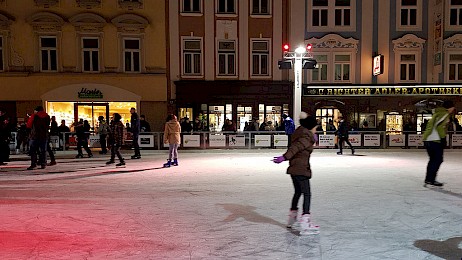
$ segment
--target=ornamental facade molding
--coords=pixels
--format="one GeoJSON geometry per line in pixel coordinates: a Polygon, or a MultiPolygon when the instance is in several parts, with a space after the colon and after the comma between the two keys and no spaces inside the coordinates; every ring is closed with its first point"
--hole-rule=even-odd
{"type": "Polygon", "coordinates": [[[103,29],[106,23],[106,20],[102,17],[96,14],[92,13],[81,13],[83,14],[78,14],[70,18],[69,21],[76,29],[77,32],[84,33],[98,33],[103,32],[103,29]]]}
{"type": "Polygon", "coordinates": [[[101,0],[76,0],[77,6],[79,7],[88,9],[97,8],[101,7],[101,0]]]}
{"type": "Polygon", "coordinates": [[[127,33],[144,33],[145,28],[149,25],[149,21],[145,18],[141,16],[133,14],[123,14],[112,19],[111,22],[117,27],[118,31],[118,32],[127,33]]]}
{"type": "Polygon", "coordinates": [[[125,9],[132,10],[136,8],[142,8],[143,6],[142,0],[118,0],[119,4],[120,7],[125,9]]]}
{"type": "Polygon", "coordinates": [[[461,50],[462,48],[462,34],[456,34],[444,40],[444,50],[456,49],[461,50]]]}
{"type": "Polygon", "coordinates": [[[57,6],[59,5],[59,0],[34,0],[37,6],[43,7],[46,8],[57,6]]]}
{"type": "Polygon", "coordinates": [[[34,31],[39,32],[53,32],[62,31],[62,26],[63,26],[65,22],[63,18],[53,13],[47,12],[41,12],[33,15],[27,19],[27,22],[32,25],[34,31]]]}
{"type": "Polygon", "coordinates": [[[394,40],[392,41],[393,45],[393,50],[396,51],[400,50],[400,51],[408,49],[417,49],[422,52],[426,40],[420,38],[413,34],[407,34],[402,37],[394,40]]]}
{"type": "Polygon", "coordinates": [[[359,40],[355,39],[351,37],[349,38],[345,38],[337,34],[330,34],[326,35],[321,38],[316,38],[314,37],[309,39],[305,41],[307,44],[312,44],[313,49],[325,48],[332,49],[354,49],[356,53],[358,50],[358,46],[359,40]]]}
{"type": "Polygon", "coordinates": [[[11,25],[13,21],[6,16],[2,14],[0,14],[0,30],[8,30],[9,32],[10,26],[11,25]]]}

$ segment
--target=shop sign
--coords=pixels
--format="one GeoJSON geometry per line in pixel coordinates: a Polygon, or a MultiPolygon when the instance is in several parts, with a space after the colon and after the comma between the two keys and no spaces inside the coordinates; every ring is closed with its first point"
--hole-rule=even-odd
{"type": "Polygon", "coordinates": [[[462,146],[462,134],[453,134],[452,137],[452,146],[462,146]]]}
{"type": "Polygon", "coordinates": [[[78,94],[78,98],[85,99],[102,99],[103,97],[103,93],[99,90],[95,88],[96,89],[91,90],[86,88],[82,88],[78,94]]]}
{"type": "Polygon", "coordinates": [[[405,146],[405,135],[401,135],[403,134],[399,135],[389,135],[389,146],[395,146],[393,147],[401,146],[405,146]]]}
{"type": "Polygon", "coordinates": [[[245,136],[243,135],[229,135],[228,143],[229,147],[245,147],[245,136]]]}
{"type": "Polygon", "coordinates": [[[384,56],[382,55],[378,55],[373,58],[373,75],[376,76],[378,75],[383,74],[384,60],[384,56]]]}
{"type": "Polygon", "coordinates": [[[440,85],[421,87],[411,86],[413,87],[397,86],[366,86],[344,87],[320,87],[304,85],[303,90],[303,96],[417,96],[422,95],[426,96],[431,95],[462,95],[462,87],[451,87],[440,85]]]}
{"type": "Polygon", "coordinates": [[[217,135],[209,134],[209,147],[226,147],[226,135],[217,135]]]}
{"type": "Polygon", "coordinates": [[[354,135],[349,135],[349,139],[350,143],[354,146],[361,146],[361,134],[352,134],[354,135]]]}
{"type": "Polygon", "coordinates": [[[319,140],[319,146],[335,146],[335,135],[331,134],[326,134],[328,135],[320,135],[318,136],[319,140]]]}
{"type": "Polygon", "coordinates": [[[271,135],[255,135],[255,146],[258,147],[270,147],[271,145],[271,135]]]}
{"type": "Polygon", "coordinates": [[[380,134],[365,134],[363,135],[364,141],[364,146],[371,147],[376,147],[380,146],[380,134]]]}
{"type": "Polygon", "coordinates": [[[273,144],[276,147],[287,147],[288,143],[288,136],[286,135],[274,135],[273,144]]]}
{"type": "Polygon", "coordinates": [[[420,134],[408,134],[407,139],[408,137],[408,146],[423,146],[423,142],[422,135],[420,134]]]}
{"type": "Polygon", "coordinates": [[[150,148],[154,147],[154,136],[152,135],[141,135],[139,136],[140,142],[140,147],[150,148]]]}
{"type": "Polygon", "coordinates": [[[200,135],[183,135],[183,147],[200,147],[200,135]]]}

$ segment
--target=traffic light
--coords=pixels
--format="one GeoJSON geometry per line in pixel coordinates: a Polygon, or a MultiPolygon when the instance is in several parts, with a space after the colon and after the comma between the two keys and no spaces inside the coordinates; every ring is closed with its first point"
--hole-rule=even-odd
{"type": "Polygon", "coordinates": [[[311,52],[312,50],[312,44],[307,44],[306,46],[306,50],[307,52],[311,52]]]}
{"type": "Polygon", "coordinates": [[[282,48],[283,46],[283,51],[286,52],[288,52],[290,49],[290,45],[288,44],[283,44],[282,48]]]}
{"type": "Polygon", "coordinates": [[[303,61],[303,67],[301,68],[306,69],[316,69],[317,67],[317,61],[315,59],[309,58],[304,58],[303,61]]]}
{"type": "Polygon", "coordinates": [[[278,68],[282,70],[283,69],[292,69],[292,61],[290,60],[278,60],[278,68]]]}

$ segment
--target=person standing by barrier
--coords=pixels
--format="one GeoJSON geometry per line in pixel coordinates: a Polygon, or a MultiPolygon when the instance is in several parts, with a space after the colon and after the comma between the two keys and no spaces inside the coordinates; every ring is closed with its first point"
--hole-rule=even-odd
{"type": "Polygon", "coordinates": [[[342,116],[339,116],[340,122],[338,128],[337,132],[336,130],[336,134],[338,137],[338,142],[339,150],[337,153],[337,155],[342,155],[343,153],[343,143],[346,142],[349,146],[353,155],[354,155],[355,151],[355,150],[349,140],[349,129],[348,125],[344,120],[342,116]]]}
{"type": "Polygon", "coordinates": [[[285,134],[287,135],[288,139],[288,147],[290,147],[291,143],[291,137],[295,130],[295,125],[293,120],[287,114],[283,114],[282,116],[284,121],[284,126],[285,134]]]}
{"type": "Polygon", "coordinates": [[[4,110],[0,108],[0,165],[6,165],[6,162],[9,161],[9,156],[10,152],[9,143],[10,136],[11,134],[9,126],[9,121],[4,110]]]}
{"type": "Polygon", "coordinates": [[[135,154],[130,158],[132,159],[140,159],[141,157],[139,143],[138,144],[140,129],[140,120],[137,113],[136,114],[136,110],[133,106],[130,110],[131,115],[130,128],[131,133],[132,131],[133,136],[133,140],[132,142],[135,154]]]}
{"type": "Polygon", "coordinates": [[[316,129],[317,122],[315,118],[306,114],[305,112],[300,112],[300,125],[295,131],[292,136],[292,144],[282,156],[273,157],[273,162],[278,164],[289,159],[289,166],[286,173],[291,175],[291,176],[295,191],[292,200],[287,227],[292,229],[292,225],[297,221],[298,209],[298,203],[301,196],[303,193],[303,214],[299,220],[301,231],[300,229],[300,235],[319,234],[319,226],[314,225],[311,221],[310,204],[311,206],[311,197],[310,180],[312,176],[310,165],[310,156],[314,149],[316,129]]]}
{"type": "Polygon", "coordinates": [[[165,144],[169,144],[169,157],[167,161],[168,162],[163,165],[163,167],[170,167],[171,165],[178,166],[178,148],[181,142],[181,137],[180,135],[181,131],[181,127],[175,115],[172,114],[167,117],[165,126],[164,131],[164,135],[163,139],[165,144]],[[173,158],[173,163],[172,161],[173,158]]]}
{"type": "Polygon", "coordinates": [[[103,116],[99,116],[98,119],[99,123],[98,132],[100,139],[101,151],[98,153],[102,154],[106,154],[107,152],[107,136],[109,128],[109,127],[104,119],[104,117],[103,116]]]}
{"type": "Polygon", "coordinates": [[[62,146],[62,151],[66,150],[66,148],[69,142],[68,143],[69,133],[71,132],[69,127],[65,124],[65,120],[61,120],[61,124],[62,125],[58,126],[58,133],[60,140],[60,146],[62,146]]]}
{"type": "Polygon", "coordinates": [[[88,146],[88,141],[90,128],[88,122],[88,120],[86,124],[85,123],[86,120],[80,119],[80,121],[75,123],[75,130],[77,138],[77,146],[78,154],[75,158],[83,158],[82,146],[84,148],[87,153],[89,158],[93,157],[92,153],[88,146]]]}
{"type": "Polygon", "coordinates": [[[455,111],[455,107],[453,101],[445,101],[442,107],[435,108],[435,112],[432,117],[428,122],[425,129],[423,136],[424,145],[426,149],[429,156],[429,161],[427,165],[426,173],[425,184],[429,184],[435,186],[443,186],[443,183],[436,181],[437,173],[443,161],[444,148],[446,147],[446,142],[447,128],[450,121],[450,118],[455,111]]]}
{"type": "Polygon", "coordinates": [[[145,115],[140,115],[140,132],[151,132],[151,128],[150,125],[146,120],[146,119],[145,115]]]}
{"type": "Polygon", "coordinates": [[[120,162],[119,164],[116,164],[117,167],[125,165],[125,161],[120,152],[120,149],[123,143],[124,133],[124,125],[122,121],[121,123],[121,115],[117,113],[113,113],[113,119],[111,122],[109,134],[109,144],[111,147],[111,156],[110,160],[106,163],[107,165],[115,163],[115,156],[117,155],[118,158],[120,162]]]}
{"type": "Polygon", "coordinates": [[[30,149],[31,159],[31,166],[26,169],[31,170],[36,169],[37,165],[37,154],[39,154],[39,158],[38,162],[41,166],[42,169],[46,168],[46,151],[48,139],[48,131],[50,123],[50,118],[48,114],[44,110],[42,106],[38,106],[34,111],[34,114],[29,117],[27,124],[27,128],[31,129],[30,135],[31,145],[30,149]]]}

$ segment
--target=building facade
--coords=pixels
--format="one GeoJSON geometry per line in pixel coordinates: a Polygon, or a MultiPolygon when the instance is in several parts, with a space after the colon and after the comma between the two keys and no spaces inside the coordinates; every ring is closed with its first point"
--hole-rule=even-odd
{"type": "MultiPolygon", "coordinates": [[[[288,21],[290,30],[289,41],[292,45],[312,44],[312,55],[317,61],[319,68],[305,71],[302,107],[316,115],[326,130],[326,125],[331,119],[334,123],[342,114],[357,128],[368,130],[385,130],[391,133],[398,133],[404,130],[421,132],[426,120],[431,117],[432,109],[441,104],[443,100],[454,100],[457,108],[461,109],[462,71],[462,1],[453,0],[306,0],[302,1],[290,1],[290,13],[288,21]]],[[[455,118],[462,119],[460,114],[455,118]]]]}
{"type": "Polygon", "coordinates": [[[116,112],[121,114],[125,123],[130,120],[129,111],[131,107],[137,108],[140,114],[144,114],[155,130],[161,130],[167,110],[166,39],[166,6],[163,0],[142,0],[134,1],[112,0],[0,0],[0,92],[0,106],[6,109],[9,116],[19,122],[24,121],[37,105],[42,105],[49,114],[56,117],[57,121],[66,120],[67,125],[81,118],[89,121],[93,127],[97,126],[97,118],[101,115],[108,118],[116,112]]]}
{"type": "Polygon", "coordinates": [[[200,129],[210,131],[221,131],[226,119],[232,120],[238,130],[244,130],[246,123],[271,121],[273,126],[280,123],[282,113],[290,113],[292,105],[292,82],[283,76],[288,72],[278,70],[277,60],[282,54],[281,46],[288,33],[283,27],[287,18],[287,0],[173,0],[168,2],[169,60],[170,77],[168,95],[173,109],[183,118],[197,119],[201,124],[200,129]]]}

